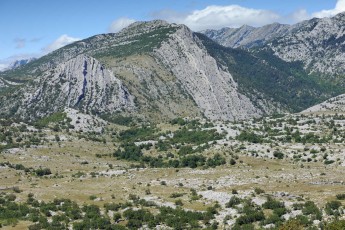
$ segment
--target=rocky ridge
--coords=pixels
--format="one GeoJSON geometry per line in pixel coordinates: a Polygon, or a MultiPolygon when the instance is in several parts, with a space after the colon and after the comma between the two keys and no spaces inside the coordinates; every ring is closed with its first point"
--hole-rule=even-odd
{"type": "Polygon", "coordinates": [[[292,25],[284,25],[276,23],[257,28],[247,26],[243,26],[239,28],[225,28],[218,30],[207,30],[203,31],[204,34],[218,43],[227,47],[237,48],[238,47],[251,48],[255,47],[272,52],[281,59],[291,62],[300,61],[309,72],[319,73],[329,75],[341,75],[345,73],[345,56],[344,52],[345,48],[345,13],[341,13],[331,18],[315,18],[292,25]]]}
{"type": "Polygon", "coordinates": [[[239,28],[230,28],[226,27],[219,30],[206,30],[201,32],[218,43],[227,47],[237,48],[240,47],[252,48],[253,47],[262,45],[266,43],[274,38],[285,35],[291,31],[291,26],[277,23],[273,23],[262,27],[258,27],[258,28],[246,25],[244,25],[239,28]]]}
{"type": "Polygon", "coordinates": [[[251,117],[258,117],[264,113],[255,107],[248,97],[238,92],[238,86],[229,72],[223,69],[219,66],[214,58],[209,55],[199,39],[185,26],[181,26],[168,40],[163,42],[160,48],[155,50],[154,54],[162,61],[163,65],[169,68],[174,74],[192,97],[198,106],[203,112],[206,117],[213,120],[217,119],[224,120],[245,119],[251,117]]]}
{"type": "MultiPolygon", "coordinates": [[[[254,54],[245,50],[226,49],[206,37],[192,31],[184,25],[170,24],[164,21],[156,20],[155,21],[134,23],[116,34],[101,34],[73,43],[19,68],[1,73],[0,78],[9,82],[19,82],[19,86],[2,93],[0,104],[3,108],[2,115],[33,119],[39,118],[66,108],[74,108],[84,113],[117,116],[120,112],[126,116],[135,116],[141,119],[158,121],[178,117],[199,117],[203,116],[212,120],[240,120],[263,116],[261,115],[293,111],[310,106],[316,95],[329,98],[330,92],[321,92],[319,87],[312,81],[304,78],[304,70],[291,70],[283,60],[274,60],[271,56],[254,54]],[[298,99],[297,106],[292,105],[290,99],[286,100],[286,95],[281,93],[287,85],[291,86],[287,95],[298,99]],[[308,91],[298,91],[308,86],[308,91]],[[305,100],[300,100],[300,97],[309,97],[305,100]],[[267,88],[265,81],[270,82],[267,88]]],[[[286,31],[275,24],[270,30],[286,31]]]]}
{"type": "Polygon", "coordinates": [[[41,77],[37,78],[25,87],[16,92],[17,97],[15,102],[11,96],[5,100],[5,107],[14,108],[18,108],[14,115],[25,117],[29,114],[30,118],[41,117],[62,110],[66,107],[78,108],[81,112],[89,113],[114,112],[122,109],[131,110],[135,109],[133,98],[126,88],[118,78],[116,78],[112,72],[108,70],[94,58],[84,55],[80,55],[57,66],[49,71],[45,72],[41,77]]]}
{"type": "Polygon", "coordinates": [[[324,18],[320,19],[316,18],[296,24],[294,29],[288,34],[282,37],[276,39],[267,44],[267,47],[273,51],[275,55],[287,61],[301,61],[310,72],[318,72],[326,74],[344,74],[345,70],[344,66],[345,62],[345,56],[344,52],[345,48],[345,13],[341,13],[331,18],[324,18]]]}

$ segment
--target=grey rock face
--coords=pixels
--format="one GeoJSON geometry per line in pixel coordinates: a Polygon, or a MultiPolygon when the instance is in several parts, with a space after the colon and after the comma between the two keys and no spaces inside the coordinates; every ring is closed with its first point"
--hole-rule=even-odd
{"type": "Polygon", "coordinates": [[[21,89],[17,94],[22,96],[18,103],[19,108],[16,113],[24,118],[29,114],[34,117],[40,117],[55,112],[59,111],[66,107],[77,108],[81,111],[87,113],[96,112],[114,112],[122,109],[127,110],[131,110],[135,109],[134,105],[133,98],[121,81],[113,75],[113,73],[105,68],[94,58],[83,55],[80,55],[70,60],[61,64],[46,72],[40,77],[35,79],[33,83],[21,89]]]}
{"type": "Polygon", "coordinates": [[[170,36],[169,40],[162,43],[161,47],[154,52],[156,56],[165,66],[171,70],[194,100],[205,116],[213,120],[218,119],[226,120],[243,119],[260,116],[263,112],[254,106],[248,97],[238,92],[238,86],[228,71],[217,64],[216,60],[208,54],[206,50],[198,39],[189,29],[184,26],[180,26],[176,33],[170,36]]]}
{"type": "MultiPolygon", "coordinates": [[[[247,89],[245,84],[239,85],[229,70],[229,66],[215,55],[211,55],[208,45],[199,34],[194,33],[185,26],[158,21],[135,23],[115,34],[102,34],[68,45],[24,66],[19,73],[28,80],[20,88],[9,95],[0,95],[2,99],[0,103],[6,113],[32,119],[50,114],[68,108],[77,109],[84,113],[109,113],[113,114],[118,111],[130,112],[135,110],[131,115],[150,120],[167,119],[189,116],[194,117],[203,115],[212,120],[238,120],[261,116],[275,112],[284,112],[289,109],[264,92],[252,87],[247,89]]],[[[284,27],[277,25],[271,27],[262,31],[283,31],[284,27]]],[[[253,27],[242,28],[242,33],[254,31],[253,27]]],[[[19,71],[13,71],[11,76],[5,79],[10,79],[19,71]]],[[[239,73],[235,73],[238,80],[240,78],[239,73]]]]}
{"type": "Polygon", "coordinates": [[[277,56],[286,61],[301,61],[309,72],[319,72],[325,74],[345,74],[345,13],[341,13],[331,18],[324,18],[320,19],[316,18],[292,25],[284,25],[276,23],[257,28],[247,26],[243,26],[239,28],[225,28],[218,30],[208,30],[202,31],[205,35],[222,45],[233,48],[242,47],[248,48],[259,47],[266,50],[271,50],[277,56]]]}
{"type": "Polygon", "coordinates": [[[310,72],[319,72],[329,74],[343,74],[345,71],[345,24],[345,13],[342,13],[332,18],[327,18],[319,19],[315,18],[295,25],[293,30],[285,36],[272,41],[267,45],[275,54],[284,60],[289,61],[299,61],[303,62],[306,69],[310,70],[310,72]]]}
{"type": "Polygon", "coordinates": [[[245,47],[249,48],[262,45],[275,38],[286,35],[290,31],[292,27],[288,25],[278,24],[280,23],[271,24],[261,27],[257,28],[246,25],[239,28],[225,28],[218,30],[208,30],[202,31],[205,35],[214,40],[220,44],[225,46],[234,48],[241,47],[245,47]]]}

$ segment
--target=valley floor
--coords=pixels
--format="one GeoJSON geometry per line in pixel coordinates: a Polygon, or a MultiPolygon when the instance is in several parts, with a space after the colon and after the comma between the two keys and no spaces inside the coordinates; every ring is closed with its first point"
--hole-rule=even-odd
{"type": "MultiPolygon", "coordinates": [[[[268,118],[246,122],[208,125],[202,122],[188,126],[188,123],[179,124],[160,124],[155,129],[158,135],[150,137],[150,141],[140,139],[132,141],[138,146],[143,143],[142,154],[151,156],[150,162],[144,158],[134,160],[130,158],[124,159],[113,153],[117,150],[129,151],[125,145],[121,145],[122,138],[129,129],[118,126],[106,127],[102,134],[73,131],[55,130],[48,127],[38,130],[29,126],[27,130],[20,132],[23,139],[35,133],[44,140],[37,145],[24,145],[3,150],[0,156],[0,208],[8,207],[6,202],[28,205],[32,209],[37,209],[50,224],[57,222],[62,226],[78,229],[86,220],[88,206],[95,205],[100,208],[100,213],[114,229],[161,226],[163,228],[203,228],[250,229],[254,228],[283,229],[290,224],[302,228],[317,229],[334,220],[343,218],[343,204],[345,185],[343,173],[344,169],[344,118],[339,115],[323,116],[288,115],[280,118],[268,118]],[[181,154],[184,145],[191,145],[194,150],[206,143],[185,140],[185,144],[177,147],[180,143],[171,144],[159,150],[158,143],[166,143],[179,135],[182,127],[187,125],[190,132],[214,129],[224,135],[208,141],[209,147],[200,150],[201,155],[206,156],[204,164],[188,167],[181,167],[182,162],[191,155],[198,155],[198,152],[181,154]],[[146,210],[156,216],[162,215],[165,206],[176,210],[193,211],[205,215],[181,226],[175,226],[166,219],[153,222],[140,218],[139,223],[134,221],[128,210],[135,212],[139,210],[146,210]],[[80,206],[81,217],[73,219],[57,207],[63,206],[65,201],[45,211],[43,206],[58,199],[68,199],[80,206]],[[180,160],[180,166],[168,167],[164,164],[171,158],[180,160]],[[159,167],[149,167],[153,160],[164,159],[159,167]],[[215,165],[210,163],[213,156],[226,161],[215,165]],[[116,208],[109,208],[111,203],[121,205],[116,208]],[[121,217],[115,219],[115,212],[121,217]],[[65,216],[60,219],[53,216],[65,216]]],[[[5,229],[35,229],[43,226],[39,219],[29,218],[25,216],[10,220],[0,213],[0,222],[5,229]]],[[[3,125],[2,129],[8,129],[15,133],[11,126],[3,125]]],[[[136,133],[129,138],[138,137],[136,133]]]]}

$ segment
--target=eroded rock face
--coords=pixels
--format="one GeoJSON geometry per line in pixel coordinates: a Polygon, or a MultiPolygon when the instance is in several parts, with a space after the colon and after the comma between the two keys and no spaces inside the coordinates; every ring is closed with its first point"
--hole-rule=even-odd
{"type": "Polygon", "coordinates": [[[245,119],[251,117],[259,117],[263,112],[254,106],[248,97],[238,92],[238,87],[230,73],[217,64],[216,60],[208,54],[206,50],[196,36],[185,26],[181,26],[170,38],[168,41],[163,42],[159,49],[155,49],[155,55],[165,66],[171,70],[194,100],[206,117],[214,120],[218,119],[225,120],[245,119]]]}
{"type": "Polygon", "coordinates": [[[202,31],[205,35],[214,40],[220,44],[225,46],[234,48],[243,47],[247,47],[249,48],[262,45],[275,38],[286,35],[293,27],[292,26],[276,23],[271,24],[261,27],[256,28],[246,25],[242,26],[239,28],[223,28],[219,30],[208,30],[202,31]]]}
{"type": "Polygon", "coordinates": [[[302,61],[307,69],[310,69],[311,72],[318,72],[330,74],[343,74],[345,70],[344,66],[345,62],[345,13],[341,13],[332,18],[325,18],[319,19],[315,18],[295,25],[293,30],[287,35],[269,43],[268,46],[272,49],[275,54],[284,60],[289,61],[302,61]]]}
{"type": "Polygon", "coordinates": [[[315,18],[292,25],[284,25],[276,23],[257,28],[247,26],[243,26],[239,28],[225,28],[218,30],[208,30],[202,31],[206,36],[225,46],[234,48],[241,47],[251,48],[256,46],[261,47],[266,50],[271,50],[275,55],[284,60],[289,62],[296,61],[301,61],[309,72],[319,72],[325,74],[345,74],[345,13],[341,13],[331,18],[315,18]]]}
{"type": "Polygon", "coordinates": [[[95,59],[84,55],[80,55],[70,60],[61,64],[46,72],[40,77],[34,80],[33,83],[22,89],[22,94],[18,91],[18,95],[22,95],[19,103],[19,108],[16,113],[24,117],[28,114],[34,117],[39,117],[61,110],[66,107],[76,108],[85,113],[89,113],[98,112],[96,113],[108,112],[112,113],[118,110],[135,110],[133,99],[134,99],[119,79],[115,77],[113,73],[107,69],[95,59]]]}

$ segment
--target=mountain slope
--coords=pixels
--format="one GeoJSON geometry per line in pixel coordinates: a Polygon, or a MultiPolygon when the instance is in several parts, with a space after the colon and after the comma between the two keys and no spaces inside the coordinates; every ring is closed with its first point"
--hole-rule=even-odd
{"type": "Polygon", "coordinates": [[[17,83],[8,86],[0,94],[0,105],[3,109],[2,114],[8,116],[14,115],[26,119],[35,119],[57,111],[63,110],[67,107],[74,108],[86,113],[98,114],[111,119],[119,115],[130,116],[145,120],[156,121],[188,116],[192,117],[201,116],[214,120],[235,120],[261,116],[267,114],[301,110],[336,94],[331,90],[323,91],[316,81],[306,79],[304,69],[295,63],[290,64],[266,52],[252,53],[244,50],[228,49],[197,33],[194,33],[184,25],[177,25],[157,20],[149,22],[137,22],[115,34],[97,35],[66,46],[15,70],[2,72],[0,76],[4,81],[17,83]]]}
{"type": "MultiPolygon", "coordinates": [[[[142,85],[148,87],[149,93],[149,97],[156,95],[155,101],[157,97],[157,89],[159,90],[160,100],[168,101],[162,106],[165,107],[170,104],[171,98],[168,92],[178,92],[174,98],[178,97],[181,105],[185,105],[187,100],[191,107],[184,106],[187,111],[193,108],[200,111],[199,113],[211,119],[219,119],[226,120],[243,119],[262,115],[263,111],[255,107],[249,99],[245,95],[238,93],[237,85],[233,80],[231,74],[219,68],[216,61],[206,52],[204,47],[198,38],[187,27],[180,25],[171,25],[164,22],[159,22],[161,29],[154,32],[150,32],[152,37],[157,38],[166,36],[160,31],[174,31],[150,52],[140,52],[141,62],[133,63],[126,57],[126,63],[118,65],[119,61],[113,58],[117,56],[120,60],[124,49],[127,53],[133,47],[117,47],[118,50],[111,51],[107,50],[105,54],[98,51],[95,55],[108,65],[113,67],[112,70],[120,76],[122,72],[127,72],[127,77],[122,77],[125,82],[128,75],[132,75],[132,82],[135,82],[133,74],[135,79],[139,79],[144,84],[133,86],[132,92],[141,92],[140,94],[145,95],[142,85]],[[174,84],[168,81],[157,83],[158,78],[169,78],[173,78],[174,84]],[[156,63],[153,65],[146,65],[146,68],[139,67],[146,62],[156,63]],[[177,95],[185,95],[184,99],[177,95]],[[161,69],[158,75],[156,69],[161,69]],[[114,55],[107,55],[111,52],[114,55]],[[138,69],[138,71],[132,71],[138,69]]],[[[147,51],[151,45],[151,39],[141,39],[140,47],[144,47],[147,51]]],[[[142,24],[132,25],[132,29],[140,31],[144,24],[150,27],[151,22],[142,24]]],[[[131,41],[128,46],[134,46],[131,41]]],[[[159,106],[157,107],[164,111],[164,109],[159,106]]],[[[139,55],[134,52],[133,56],[139,55]]],[[[149,102],[153,104],[156,102],[149,102]]]]}
{"type": "Polygon", "coordinates": [[[90,113],[97,110],[97,113],[112,112],[123,109],[134,110],[133,98],[121,81],[114,76],[112,72],[106,69],[94,58],[83,55],[80,55],[72,59],[59,65],[30,82],[15,92],[2,98],[2,106],[12,115],[32,119],[45,116],[62,110],[66,107],[77,108],[86,113],[90,113]]]}
{"type": "Polygon", "coordinates": [[[301,61],[310,72],[318,72],[333,75],[333,74],[342,75],[345,73],[345,17],[345,13],[341,13],[331,18],[326,18],[318,19],[316,18],[297,24],[292,32],[280,38],[274,40],[267,44],[267,47],[273,51],[275,55],[287,61],[301,61]]]}
{"type": "Polygon", "coordinates": [[[291,30],[291,26],[277,23],[273,23],[265,26],[256,28],[251,26],[245,25],[239,28],[223,28],[219,30],[206,30],[201,32],[223,46],[235,48],[242,47],[252,48],[253,47],[262,45],[266,43],[274,38],[282,36],[287,34],[291,30]]]}
{"type": "Polygon", "coordinates": [[[240,93],[237,86],[231,74],[218,66],[216,61],[207,51],[200,40],[186,27],[182,26],[168,41],[163,43],[159,49],[155,50],[155,56],[159,58],[165,66],[171,70],[192,97],[198,106],[202,110],[206,117],[213,119],[231,120],[238,119],[244,119],[255,116],[262,115],[263,111],[255,107],[246,95],[240,93]]]}
{"type": "Polygon", "coordinates": [[[319,104],[313,106],[301,112],[302,113],[310,113],[327,112],[340,113],[344,113],[345,111],[345,94],[343,94],[329,99],[319,104]]]}
{"type": "Polygon", "coordinates": [[[250,95],[251,99],[257,106],[261,104],[260,98],[266,98],[267,106],[278,107],[277,105],[282,105],[285,111],[299,111],[329,97],[341,93],[338,89],[330,87],[329,85],[323,85],[318,83],[317,79],[310,77],[301,64],[297,62],[286,62],[275,56],[270,52],[263,51],[251,52],[241,49],[233,49],[222,46],[211,41],[205,35],[199,34],[199,36],[202,40],[211,56],[215,57],[218,62],[227,67],[229,72],[231,72],[235,80],[239,85],[240,90],[247,95],[250,95]]]}
{"type": "Polygon", "coordinates": [[[331,18],[315,18],[298,23],[294,25],[282,25],[276,23],[257,28],[245,26],[236,29],[230,28],[224,28],[220,30],[209,30],[203,31],[203,33],[220,44],[229,47],[258,48],[264,50],[269,50],[277,56],[287,62],[301,61],[308,73],[316,73],[325,78],[333,77],[332,81],[339,81],[337,82],[345,86],[345,81],[343,77],[337,78],[334,76],[343,76],[345,72],[345,13],[341,13],[331,18]]]}

